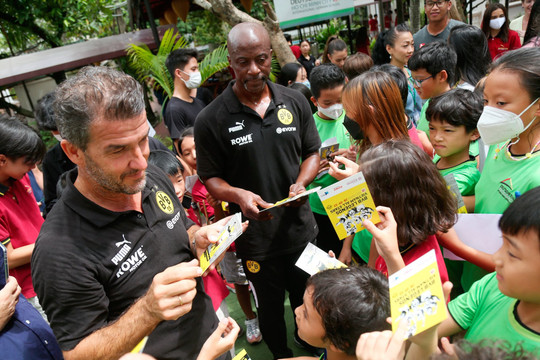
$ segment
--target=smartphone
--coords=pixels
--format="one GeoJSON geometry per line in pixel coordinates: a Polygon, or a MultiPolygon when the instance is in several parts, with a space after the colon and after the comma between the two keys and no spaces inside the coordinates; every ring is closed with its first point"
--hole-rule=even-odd
{"type": "Polygon", "coordinates": [[[7,284],[9,276],[9,271],[7,254],[7,250],[5,246],[1,243],[0,244],[0,263],[1,261],[0,268],[0,289],[4,287],[7,284]]]}

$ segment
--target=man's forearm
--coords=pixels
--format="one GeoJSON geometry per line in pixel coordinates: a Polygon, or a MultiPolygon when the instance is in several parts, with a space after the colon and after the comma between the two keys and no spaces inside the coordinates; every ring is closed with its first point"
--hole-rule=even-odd
{"type": "Polygon", "coordinates": [[[72,350],[63,352],[65,360],[78,359],[107,359],[116,360],[124,354],[129,352],[146,336],[150,334],[160,321],[149,314],[144,305],[144,297],[135,302],[119,319],[105,327],[92,333],[85,338],[72,350]]]}
{"type": "Polygon", "coordinates": [[[320,158],[318,153],[312,153],[305,158],[302,163],[300,167],[300,171],[296,181],[296,183],[306,187],[312,182],[317,174],[319,167],[320,158]]]}

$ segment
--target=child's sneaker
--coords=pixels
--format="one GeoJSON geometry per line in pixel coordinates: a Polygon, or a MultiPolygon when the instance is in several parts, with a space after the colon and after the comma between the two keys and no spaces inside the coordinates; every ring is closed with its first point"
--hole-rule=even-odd
{"type": "Polygon", "coordinates": [[[249,320],[245,320],[246,330],[246,336],[248,343],[253,344],[260,343],[262,340],[262,335],[260,331],[259,324],[257,316],[256,318],[249,320]]]}

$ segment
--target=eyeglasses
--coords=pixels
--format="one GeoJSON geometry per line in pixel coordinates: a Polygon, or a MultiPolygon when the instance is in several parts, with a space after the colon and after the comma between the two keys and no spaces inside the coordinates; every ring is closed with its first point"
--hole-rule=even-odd
{"type": "Polygon", "coordinates": [[[421,80],[418,80],[412,77],[410,79],[413,85],[413,86],[417,87],[421,87],[423,82],[431,78],[433,78],[433,75],[430,76],[425,78],[421,80]]]}
{"type": "Polygon", "coordinates": [[[448,0],[441,0],[439,1],[429,1],[425,2],[425,7],[431,8],[432,7],[436,5],[438,8],[442,8],[440,7],[448,0]]]}

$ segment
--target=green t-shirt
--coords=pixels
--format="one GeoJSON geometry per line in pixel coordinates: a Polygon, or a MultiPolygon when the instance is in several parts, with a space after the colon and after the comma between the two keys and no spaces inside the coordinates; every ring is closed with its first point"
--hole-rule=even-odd
{"type": "Polygon", "coordinates": [[[483,213],[502,214],[506,209],[515,199],[517,194],[523,194],[529,190],[540,185],[540,151],[533,153],[531,157],[521,161],[517,161],[510,158],[506,153],[507,147],[507,143],[495,145],[490,147],[480,179],[477,184],[476,189],[475,213],[483,213]]]}
{"type": "MultiPolygon", "coordinates": [[[[345,112],[343,112],[341,116],[334,120],[326,120],[319,117],[317,113],[313,113],[314,120],[322,143],[323,142],[333,137],[336,137],[340,149],[349,148],[351,144],[349,134],[343,123],[345,116],[345,112]]],[[[315,179],[306,189],[310,189],[319,186],[324,188],[339,181],[328,174],[324,174],[319,179],[315,179]]],[[[312,211],[317,214],[326,215],[326,212],[321,202],[317,193],[309,194],[309,200],[312,211]]]]}
{"type": "Polygon", "coordinates": [[[369,261],[370,249],[373,235],[367,230],[365,229],[355,234],[351,247],[366,263],[369,261]]]}
{"type": "MultiPolygon", "coordinates": [[[[456,166],[450,168],[444,169],[438,169],[442,176],[445,176],[449,174],[453,174],[459,189],[461,195],[466,196],[475,195],[475,187],[480,177],[480,173],[477,168],[477,164],[476,159],[473,157],[468,160],[456,166]]],[[[435,156],[432,162],[436,163],[440,160],[440,156],[435,156]]]]}
{"type": "Polygon", "coordinates": [[[519,301],[502,294],[499,289],[495,273],[490,273],[475,283],[468,292],[451,301],[448,305],[448,309],[452,317],[460,327],[467,330],[465,339],[472,342],[479,342],[483,339],[508,341],[511,346],[519,344],[526,350],[540,356],[540,334],[524,326],[518,318],[516,309],[519,301]]]}
{"type": "Polygon", "coordinates": [[[416,128],[425,132],[429,139],[429,122],[427,121],[426,114],[426,110],[429,105],[430,99],[427,99],[422,107],[419,120],[418,120],[416,128]]]}

